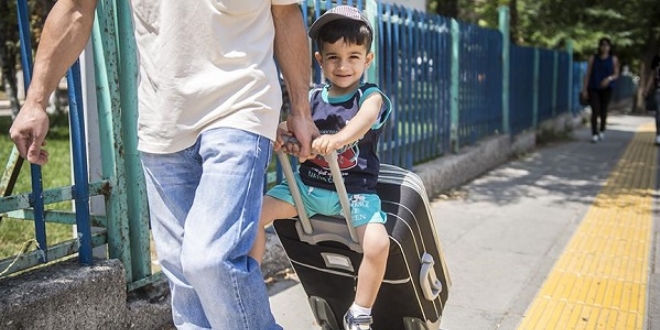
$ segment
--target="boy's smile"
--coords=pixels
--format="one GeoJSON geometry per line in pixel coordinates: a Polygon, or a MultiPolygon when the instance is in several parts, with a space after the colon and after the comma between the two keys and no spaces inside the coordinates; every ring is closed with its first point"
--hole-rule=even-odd
{"type": "Polygon", "coordinates": [[[334,43],[324,43],[322,54],[318,52],[314,55],[323,70],[324,76],[332,83],[329,92],[329,96],[337,96],[344,95],[353,91],[359,86],[360,80],[364,72],[368,67],[373,59],[373,53],[367,53],[367,45],[348,44],[343,38],[334,43]]]}

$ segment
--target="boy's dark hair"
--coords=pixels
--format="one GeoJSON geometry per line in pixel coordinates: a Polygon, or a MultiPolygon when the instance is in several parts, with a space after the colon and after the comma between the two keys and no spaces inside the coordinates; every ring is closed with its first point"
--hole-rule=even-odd
{"type": "Polygon", "coordinates": [[[336,42],[341,39],[350,44],[362,45],[366,45],[367,53],[370,52],[372,40],[373,37],[369,28],[365,23],[359,21],[348,19],[343,19],[330,22],[326,24],[320,29],[316,42],[319,52],[323,53],[323,44],[326,42],[331,44],[336,42]]]}

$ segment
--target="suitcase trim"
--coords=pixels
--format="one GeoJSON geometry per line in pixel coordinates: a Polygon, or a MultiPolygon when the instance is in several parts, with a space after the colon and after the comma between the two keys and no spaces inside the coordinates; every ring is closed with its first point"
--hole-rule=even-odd
{"type": "MultiPolygon", "coordinates": [[[[356,280],[357,276],[348,274],[341,272],[322,268],[311,265],[297,261],[291,259],[291,262],[306,268],[315,270],[326,273],[330,273],[336,275],[353,278],[356,280]]],[[[398,280],[389,280],[383,279],[382,283],[392,284],[396,285],[408,283],[412,281],[412,276],[407,278],[398,280]]]]}

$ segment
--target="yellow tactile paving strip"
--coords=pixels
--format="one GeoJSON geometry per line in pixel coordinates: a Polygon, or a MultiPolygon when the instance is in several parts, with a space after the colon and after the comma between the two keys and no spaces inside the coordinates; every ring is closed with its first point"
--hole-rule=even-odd
{"type": "Polygon", "coordinates": [[[656,163],[655,129],[653,124],[641,126],[570,241],[527,311],[518,330],[565,330],[572,329],[643,330],[647,301],[647,288],[653,228],[652,211],[653,191],[655,187],[656,163]]]}

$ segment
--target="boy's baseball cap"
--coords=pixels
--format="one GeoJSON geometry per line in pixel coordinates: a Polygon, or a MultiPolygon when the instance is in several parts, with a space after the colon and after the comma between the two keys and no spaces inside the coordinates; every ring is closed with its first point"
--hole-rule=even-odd
{"type": "Polygon", "coordinates": [[[373,35],[373,29],[367,17],[358,9],[351,6],[341,5],[333,8],[327,11],[316,20],[309,29],[308,34],[312,39],[316,39],[322,27],[331,22],[336,20],[345,19],[349,19],[365,23],[368,28],[370,33],[373,35]]]}

